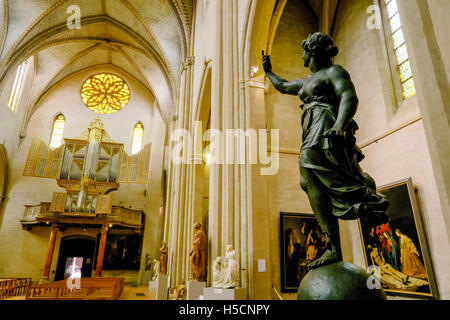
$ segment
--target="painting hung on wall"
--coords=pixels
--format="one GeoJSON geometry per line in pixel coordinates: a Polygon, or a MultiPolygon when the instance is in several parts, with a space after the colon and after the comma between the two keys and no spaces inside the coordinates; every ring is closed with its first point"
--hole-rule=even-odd
{"type": "Polygon", "coordinates": [[[302,214],[288,213],[280,212],[280,229],[281,287],[281,292],[296,292],[301,281],[308,271],[307,265],[321,255],[325,250],[327,245],[325,236],[322,232],[315,217],[310,214],[302,214]]]}
{"type": "MultiPolygon", "coordinates": [[[[138,270],[140,265],[140,260],[142,239],[142,235],[132,234],[108,234],[106,239],[103,269],[108,270],[138,270]]],[[[99,238],[97,242],[99,244],[99,238]]]]}
{"type": "Polygon", "coordinates": [[[387,213],[390,219],[388,223],[371,228],[360,221],[360,228],[367,266],[378,274],[382,286],[387,294],[420,297],[437,298],[437,293],[429,255],[418,206],[415,195],[411,178],[381,187],[377,190],[386,196],[390,203],[387,213]]]}

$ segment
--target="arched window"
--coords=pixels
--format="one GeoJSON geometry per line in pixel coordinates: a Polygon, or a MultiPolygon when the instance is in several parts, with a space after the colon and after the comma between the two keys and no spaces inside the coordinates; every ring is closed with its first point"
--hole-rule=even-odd
{"type": "Polygon", "coordinates": [[[400,17],[397,6],[397,0],[384,0],[385,12],[389,26],[389,34],[394,52],[396,58],[395,65],[400,81],[403,100],[406,99],[414,95],[416,92],[411,69],[402,27],[400,17]]]}
{"type": "Polygon", "coordinates": [[[50,148],[53,149],[59,147],[62,143],[63,134],[65,122],[65,118],[62,114],[58,114],[60,115],[56,116],[53,125],[53,127],[50,142],[50,148]]]}
{"type": "Polygon", "coordinates": [[[25,79],[25,72],[26,62],[22,62],[24,63],[20,64],[17,70],[13,85],[10,96],[8,101],[8,105],[12,112],[16,112],[18,107],[18,103],[23,87],[23,86],[25,79]]]}
{"type": "Polygon", "coordinates": [[[143,125],[139,122],[134,126],[133,134],[132,145],[132,154],[135,154],[141,151],[143,144],[143,137],[144,129],[143,125]]]}

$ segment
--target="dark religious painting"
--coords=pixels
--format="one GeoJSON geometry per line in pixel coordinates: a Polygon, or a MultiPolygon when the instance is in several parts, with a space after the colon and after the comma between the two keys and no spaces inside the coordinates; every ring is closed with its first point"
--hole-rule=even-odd
{"type": "Polygon", "coordinates": [[[281,292],[296,292],[301,281],[308,271],[307,265],[322,254],[325,250],[327,245],[325,236],[322,232],[315,217],[310,214],[302,214],[288,213],[280,212],[280,221],[281,277],[281,292]]]}
{"type": "Polygon", "coordinates": [[[140,262],[142,240],[142,236],[137,234],[108,234],[106,242],[103,266],[103,270],[139,270],[140,262]]]}
{"type": "Polygon", "coordinates": [[[437,298],[437,291],[426,241],[415,193],[411,178],[378,188],[378,191],[386,196],[390,203],[387,213],[390,219],[388,223],[369,228],[365,223],[359,222],[366,262],[367,267],[380,278],[381,285],[387,294],[420,297],[437,298]]]}

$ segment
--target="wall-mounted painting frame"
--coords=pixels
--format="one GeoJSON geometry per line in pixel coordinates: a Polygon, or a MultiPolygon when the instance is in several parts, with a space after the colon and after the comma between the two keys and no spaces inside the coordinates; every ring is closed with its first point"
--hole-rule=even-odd
{"type": "Polygon", "coordinates": [[[421,216],[414,186],[411,178],[407,178],[378,188],[377,191],[385,195],[388,199],[390,204],[387,213],[390,219],[388,223],[374,227],[370,227],[359,220],[359,225],[366,266],[375,266],[381,280],[381,284],[388,295],[433,299],[438,299],[438,293],[421,216]]]}
{"type": "Polygon", "coordinates": [[[297,292],[299,284],[308,271],[307,265],[322,254],[325,250],[326,246],[326,239],[319,226],[317,220],[314,215],[310,214],[280,212],[280,256],[281,292],[297,292]]]}
{"type": "MultiPolygon", "coordinates": [[[[105,249],[103,264],[103,270],[139,270],[140,266],[140,262],[142,245],[142,235],[125,230],[118,232],[109,232],[106,238],[105,249]]],[[[97,236],[97,253],[98,251],[98,246],[100,242],[100,233],[97,236]]]]}

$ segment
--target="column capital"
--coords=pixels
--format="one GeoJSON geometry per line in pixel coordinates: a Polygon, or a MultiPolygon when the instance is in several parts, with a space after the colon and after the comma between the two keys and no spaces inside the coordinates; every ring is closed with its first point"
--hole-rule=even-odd
{"type": "Polygon", "coordinates": [[[101,233],[106,233],[110,230],[109,229],[108,225],[102,225],[101,230],[100,229],[101,233]]]}

